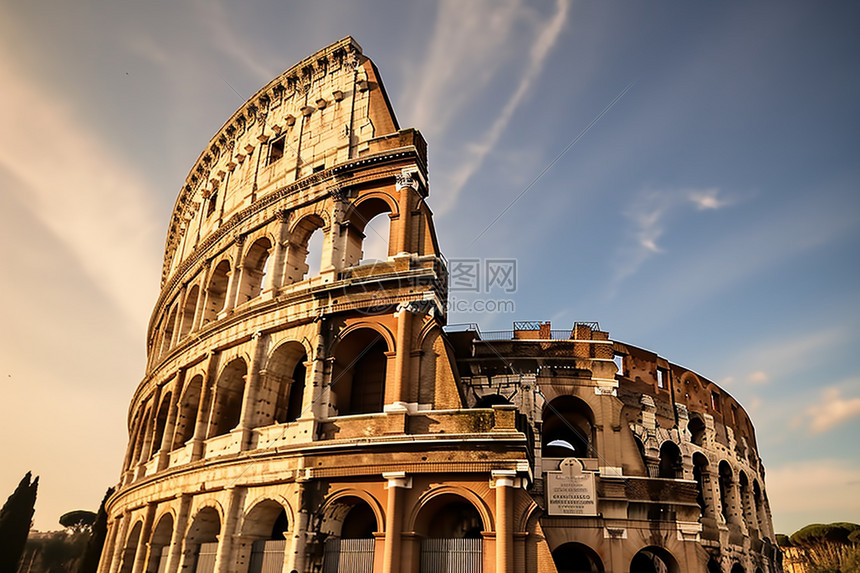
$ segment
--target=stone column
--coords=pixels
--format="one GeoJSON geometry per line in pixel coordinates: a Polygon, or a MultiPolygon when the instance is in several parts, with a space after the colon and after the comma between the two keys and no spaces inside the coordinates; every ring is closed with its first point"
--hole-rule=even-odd
{"type": "Polygon", "coordinates": [[[403,513],[402,500],[402,489],[411,488],[412,482],[411,478],[406,476],[405,472],[382,473],[383,478],[387,480],[387,487],[388,491],[386,509],[385,540],[383,559],[383,573],[398,573],[401,569],[401,553],[402,517],[403,513]]]}
{"type": "Polygon", "coordinates": [[[409,363],[411,356],[411,347],[413,314],[409,303],[401,303],[396,314],[397,318],[396,351],[394,358],[394,375],[389,377],[390,384],[385,387],[384,412],[403,412],[407,410],[406,403],[406,393],[409,387],[409,376],[410,372],[409,363]]]}
{"type": "Polygon", "coordinates": [[[493,470],[492,475],[496,492],[496,573],[513,573],[513,506],[514,480],[517,472],[510,470],[493,470]]]}
{"type": "Polygon", "coordinates": [[[212,387],[215,383],[215,378],[213,372],[217,366],[218,358],[218,352],[212,351],[209,355],[203,381],[201,387],[201,392],[196,419],[194,433],[191,440],[192,448],[191,461],[199,460],[202,457],[204,441],[208,432],[210,408],[210,403],[214,392],[212,387]]]}
{"type": "Polygon", "coordinates": [[[186,368],[183,367],[178,369],[171,396],[171,400],[168,409],[168,415],[163,432],[160,446],[157,453],[158,460],[157,465],[158,472],[168,466],[169,459],[169,454],[172,449],[176,418],[178,414],[179,400],[185,381],[186,368]]]}
{"type": "Polygon", "coordinates": [[[124,553],[125,553],[125,544],[128,531],[128,527],[130,519],[130,512],[125,511],[119,521],[119,531],[116,538],[116,542],[114,547],[113,556],[110,568],[110,573],[117,573],[121,565],[124,553]]]}
{"type": "Polygon", "coordinates": [[[241,450],[248,450],[251,444],[252,430],[257,424],[256,416],[257,412],[256,401],[260,379],[261,364],[265,354],[267,338],[260,332],[256,332],[253,336],[253,343],[251,353],[251,359],[244,389],[240,417],[239,429],[242,433],[240,445],[241,450]]]}
{"type": "Polygon", "coordinates": [[[184,559],[185,539],[185,531],[187,527],[188,519],[193,498],[193,494],[179,494],[180,503],[175,522],[168,551],[167,565],[166,570],[167,573],[175,573],[181,570],[180,564],[183,568],[185,566],[179,562],[184,559]]]}
{"type": "Polygon", "coordinates": [[[228,489],[230,495],[219,537],[219,541],[214,569],[215,573],[229,573],[233,567],[233,552],[234,543],[233,533],[236,529],[238,518],[238,514],[241,512],[246,488],[241,486],[235,486],[228,489]]]}
{"type": "Polygon", "coordinates": [[[398,232],[395,244],[395,252],[399,255],[417,252],[412,240],[412,207],[414,203],[414,198],[418,191],[417,169],[407,169],[402,169],[401,174],[396,176],[396,187],[398,192],[399,218],[398,232]]]}
{"type": "Polygon", "coordinates": [[[105,542],[104,543],[99,565],[97,569],[97,573],[109,573],[112,565],[115,554],[115,546],[117,538],[117,532],[120,527],[119,520],[114,519],[108,523],[108,528],[105,542]]]}
{"type": "Polygon", "coordinates": [[[147,506],[136,550],[133,564],[132,573],[142,573],[146,567],[146,563],[149,556],[150,546],[150,539],[156,506],[156,503],[151,503],[147,506]]]}
{"type": "Polygon", "coordinates": [[[306,549],[309,536],[308,531],[308,526],[310,519],[310,515],[305,507],[306,499],[306,493],[305,489],[307,480],[300,476],[297,480],[299,505],[296,519],[294,520],[292,536],[292,546],[290,554],[287,558],[285,566],[285,571],[305,571],[306,549]]]}
{"type": "Polygon", "coordinates": [[[235,308],[237,295],[242,274],[243,265],[242,254],[245,236],[240,235],[235,238],[234,256],[233,259],[234,263],[229,276],[226,292],[225,306],[219,313],[219,318],[235,308]]]}

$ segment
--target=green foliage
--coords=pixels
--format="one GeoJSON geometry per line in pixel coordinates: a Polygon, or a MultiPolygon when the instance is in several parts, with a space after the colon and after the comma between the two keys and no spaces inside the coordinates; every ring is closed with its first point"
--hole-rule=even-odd
{"type": "Polygon", "coordinates": [[[829,524],[811,524],[804,527],[792,534],[789,539],[790,543],[802,550],[803,559],[810,573],[860,573],[860,525],[846,522],[838,522],[829,524]]]}
{"type": "Polygon", "coordinates": [[[105,507],[107,501],[115,490],[109,487],[100,505],[91,529],[91,533],[78,573],[96,573],[98,565],[105,541],[107,530],[107,523],[108,519],[105,507]]]}
{"type": "Polygon", "coordinates": [[[38,486],[38,476],[31,481],[31,472],[27,472],[20,482],[15,490],[9,497],[0,512],[0,573],[15,573],[24,550],[33,515],[38,486]]]}
{"type": "Polygon", "coordinates": [[[791,542],[789,538],[786,534],[778,533],[776,536],[776,542],[779,547],[790,547],[792,546],[791,542]]]}
{"type": "Polygon", "coordinates": [[[76,510],[66,513],[61,516],[59,520],[60,524],[67,528],[70,533],[89,532],[96,518],[96,513],[86,510],[76,510]]]}

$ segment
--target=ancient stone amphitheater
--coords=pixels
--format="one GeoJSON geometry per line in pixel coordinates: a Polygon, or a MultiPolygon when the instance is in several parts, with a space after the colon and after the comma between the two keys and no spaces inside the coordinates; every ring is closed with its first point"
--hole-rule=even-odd
{"type": "Polygon", "coordinates": [[[108,502],[109,528],[99,573],[480,572],[779,572],[761,462],[751,421],[740,405],[716,384],[651,352],[614,341],[593,322],[554,331],[548,323],[516,323],[510,332],[482,332],[476,327],[446,328],[448,265],[438,247],[429,206],[426,145],[418,131],[399,127],[377,69],[350,37],[312,55],[266,85],[229,118],[204,149],[182,187],[169,223],[160,292],[147,333],[148,363],[128,411],[129,442],[117,491],[108,502]],[[370,262],[363,255],[365,233],[378,215],[386,225],[388,255],[370,262]]]}

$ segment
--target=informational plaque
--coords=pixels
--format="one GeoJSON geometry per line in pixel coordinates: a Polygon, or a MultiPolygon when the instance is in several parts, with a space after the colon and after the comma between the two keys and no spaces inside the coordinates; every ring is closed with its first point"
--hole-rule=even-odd
{"type": "Polygon", "coordinates": [[[581,461],[574,458],[569,458],[562,461],[560,465],[560,471],[547,473],[546,485],[547,489],[548,511],[549,515],[568,516],[597,516],[595,488],[595,474],[591,472],[584,472],[581,461]]]}

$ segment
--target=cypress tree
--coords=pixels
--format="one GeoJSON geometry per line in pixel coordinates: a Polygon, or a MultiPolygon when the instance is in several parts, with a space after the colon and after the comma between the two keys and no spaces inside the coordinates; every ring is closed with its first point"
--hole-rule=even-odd
{"type": "Polygon", "coordinates": [[[79,573],[96,573],[106,537],[108,520],[105,506],[108,499],[114,492],[114,488],[108,488],[99,508],[94,522],[92,528],[91,535],[89,540],[79,569],[79,573]]]}
{"type": "Polygon", "coordinates": [[[0,573],[15,573],[24,550],[33,515],[38,485],[38,476],[31,481],[31,472],[27,472],[15,490],[9,497],[0,512],[0,573]]]}

